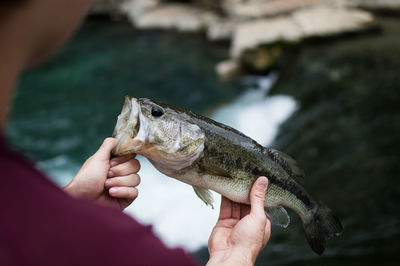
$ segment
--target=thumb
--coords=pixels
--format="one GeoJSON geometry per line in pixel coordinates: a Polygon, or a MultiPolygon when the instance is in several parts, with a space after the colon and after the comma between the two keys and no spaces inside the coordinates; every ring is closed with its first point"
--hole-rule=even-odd
{"type": "Polygon", "coordinates": [[[111,151],[115,148],[118,142],[118,139],[110,137],[105,139],[102,144],[98,150],[93,156],[101,160],[110,160],[111,151]]]}
{"type": "Polygon", "coordinates": [[[268,180],[265,176],[260,176],[254,183],[250,192],[251,213],[257,216],[261,215],[265,216],[264,207],[266,192],[268,184],[268,180]]]}

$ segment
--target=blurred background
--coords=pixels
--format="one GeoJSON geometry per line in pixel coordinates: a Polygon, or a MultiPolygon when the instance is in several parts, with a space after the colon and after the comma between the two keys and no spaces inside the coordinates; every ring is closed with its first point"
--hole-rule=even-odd
{"type": "MultiPolygon", "coordinates": [[[[7,134],[14,147],[25,152],[60,186],[66,185],[86,159],[94,153],[105,137],[110,136],[126,95],[149,98],[190,109],[238,129],[264,145],[281,150],[295,158],[306,172],[305,185],[310,192],[329,206],[340,218],[345,228],[342,236],[329,241],[325,255],[319,256],[313,253],[306,242],[300,220],[292,213],[292,224],[286,229],[273,228],[271,240],[258,259],[257,265],[398,265],[400,245],[400,106],[400,0],[189,0],[185,1],[147,0],[120,1],[104,0],[97,2],[80,29],[74,37],[53,60],[38,68],[26,72],[19,85],[7,134]]],[[[158,173],[144,158],[139,158],[142,163],[140,197],[125,211],[145,224],[153,223],[155,232],[170,246],[181,246],[190,251],[204,264],[208,259],[207,240],[218,215],[218,208],[212,210],[196,197],[191,187],[158,173]]],[[[214,194],[217,207],[220,197],[214,194]]]]}

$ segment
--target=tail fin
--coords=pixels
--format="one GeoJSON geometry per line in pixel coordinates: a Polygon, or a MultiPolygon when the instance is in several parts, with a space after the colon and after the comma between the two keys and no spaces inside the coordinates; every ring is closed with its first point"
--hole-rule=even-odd
{"type": "Polygon", "coordinates": [[[326,241],[333,236],[338,236],[343,232],[343,228],[339,220],[332,212],[329,208],[322,203],[318,201],[318,207],[317,211],[309,223],[304,224],[304,228],[307,240],[309,244],[314,251],[320,255],[324,252],[325,248],[326,241]]]}

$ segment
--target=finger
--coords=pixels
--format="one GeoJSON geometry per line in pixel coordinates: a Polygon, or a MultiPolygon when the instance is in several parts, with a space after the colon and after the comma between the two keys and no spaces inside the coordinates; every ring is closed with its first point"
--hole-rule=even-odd
{"type": "Polygon", "coordinates": [[[264,207],[265,197],[268,184],[268,179],[265,177],[259,177],[254,183],[250,192],[251,211],[250,212],[255,215],[258,216],[265,216],[264,207]]]}
{"type": "Polygon", "coordinates": [[[112,149],[114,149],[118,142],[118,139],[114,138],[106,138],[98,150],[93,156],[96,157],[101,160],[110,160],[110,156],[112,149]]]}
{"type": "Polygon", "coordinates": [[[109,189],[109,192],[110,196],[117,198],[131,199],[135,199],[138,195],[138,190],[137,188],[129,187],[113,187],[109,189]]]}
{"type": "Polygon", "coordinates": [[[139,185],[140,183],[140,176],[137,174],[130,174],[130,175],[114,177],[115,178],[110,178],[105,181],[105,187],[108,189],[112,187],[135,187],[139,185]]]}
{"type": "Polygon", "coordinates": [[[110,161],[110,167],[114,167],[115,166],[126,162],[135,157],[135,154],[131,155],[129,155],[117,157],[112,158],[110,161]]]}
{"type": "Polygon", "coordinates": [[[250,205],[245,204],[241,204],[241,217],[239,218],[242,218],[250,213],[250,205]]]}
{"type": "Polygon", "coordinates": [[[219,220],[224,219],[232,218],[231,217],[231,209],[232,201],[223,196],[221,198],[221,204],[220,211],[219,220]]]}
{"type": "Polygon", "coordinates": [[[120,164],[109,169],[113,173],[109,173],[109,177],[122,176],[123,176],[131,174],[136,173],[140,170],[140,164],[138,160],[136,159],[132,159],[122,164],[120,164]]]}
{"type": "Polygon", "coordinates": [[[239,203],[233,202],[232,203],[232,215],[231,213],[232,218],[236,219],[240,219],[241,212],[241,208],[239,203]]]}

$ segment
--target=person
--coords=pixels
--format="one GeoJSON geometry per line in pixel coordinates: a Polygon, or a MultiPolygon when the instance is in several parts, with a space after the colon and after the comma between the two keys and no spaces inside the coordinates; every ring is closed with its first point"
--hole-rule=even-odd
{"type": "MultiPolygon", "coordinates": [[[[141,164],[134,158],[128,157],[110,158],[110,152],[117,144],[117,139],[107,137],[96,153],[86,161],[74,178],[64,189],[60,189],[51,182],[24,156],[10,149],[4,136],[0,132],[0,161],[2,188],[0,195],[0,265],[181,265],[196,265],[195,261],[181,249],[169,249],[154,235],[150,226],[144,226],[122,212],[138,195],[137,187],[140,181],[138,173],[141,164]]],[[[15,88],[22,71],[28,67],[37,65],[50,57],[68,38],[78,26],[91,4],[92,0],[4,0],[0,5],[0,55],[0,118],[1,132],[5,130],[15,88]]],[[[267,177],[261,177],[256,180],[250,193],[251,206],[236,203],[222,197],[220,215],[209,239],[209,248],[210,258],[207,265],[252,265],[270,237],[270,222],[264,212],[264,202],[268,181],[267,177]]]]}

